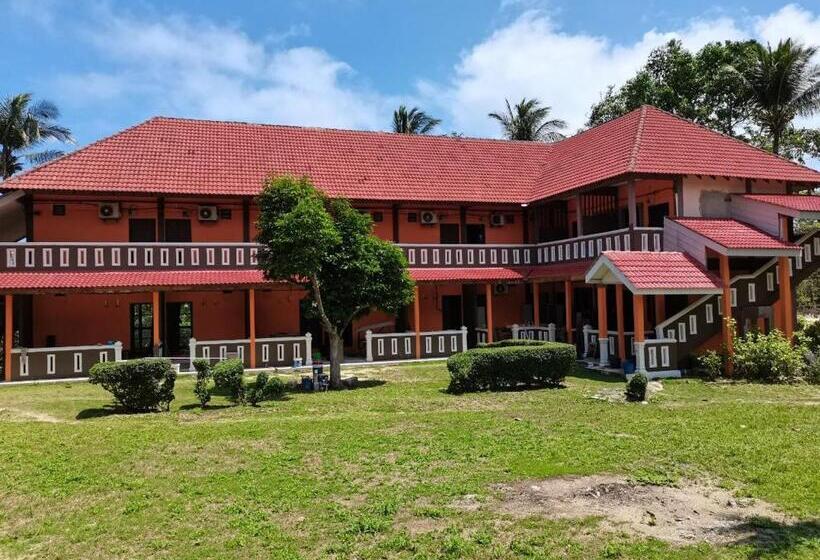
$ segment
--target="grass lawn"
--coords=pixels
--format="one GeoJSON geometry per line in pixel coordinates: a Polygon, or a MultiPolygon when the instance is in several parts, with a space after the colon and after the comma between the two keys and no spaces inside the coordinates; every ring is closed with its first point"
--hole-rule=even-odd
{"type": "Polygon", "coordinates": [[[111,398],[101,388],[82,383],[0,387],[0,558],[231,558],[683,558],[820,558],[820,387],[706,384],[692,380],[668,381],[651,404],[616,404],[589,398],[602,389],[623,387],[622,383],[581,372],[567,379],[566,388],[455,396],[442,392],[448,378],[443,362],[368,369],[368,375],[381,381],[356,390],[318,394],[294,394],[258,408],[225,406],[218,398],[205,412],[194,406],[192,378],[180,378],[171,413],[117,416],[105,408],[111,398]],[[716,481],[741,495],[765,500],[799,520],[795,525],[759,522],[760,538],[723,546],[700,544],[680,547],[620,531],[601,531],[601,519],[549,520],[542,516],[514,517],[490,507],[465,509],[453,506],[467,494],[484,504],[496,498],[492,485],[564,474],[622,473],[643,481],[666,484],[685,479],[716,481]]]}

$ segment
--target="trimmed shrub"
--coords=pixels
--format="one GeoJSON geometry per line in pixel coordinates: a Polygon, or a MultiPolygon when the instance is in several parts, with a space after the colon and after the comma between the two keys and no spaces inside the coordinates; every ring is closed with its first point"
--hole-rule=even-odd
{"type": "Polygon", "coordinates": [[[285,392],[285,384],[276,376],[270,377],[268,373],[263,371],[258,374],[254,383],[245,389],[245,397],[247,402],[253,406],[257,406],[259,402],[281,398],[285,392]]]}
{"type": "Polygon", "coordinates": [[[453,355],[448,360],[447,365],[450,376],[449,392],[456,393],[507,390],[522,386],[558,386],[575,365],[576,351],[574,346],[560,343],[528,341],[524,344],[511,344],[507,341],[502,341],[495,345],[477,348],[453,355]]]}
{"type": "Polygon", "coordinates": [[[129,412],[143,412],[161,409],[168,410],[170,403],[174,398],[174,389],[176,373],[169,360],[158,358],[147,358],[120,362],[100,362],[91,367],[89,374],[90,383],[100,385],[112,394],[117,402],[129,412]]]}
{"type": "Polygon", "coordinates": [[[762,334],[755,332],[748,333],[744,336],[735,338],[733,360],[735,374],[748,380],[769,383],[786,383],[800,380],[805,366],[804,357],[799,347],[793,347],[780,331],[775,330],[767,334],[762,334]]]}
{"type": "Polygon", "coordinates": [[[244,387],[243,382],[244,368],[242,360],[238,359],[229,359],[217,363],[213,367],[211,371],[213,377],[215,389],[229,398],[232,402],[241,403],[244,399],[244,387]]]}
{"type": "Polygon", "coordinates": [[[211,398],[210,381],[212,377],[210,363],[207,359],[196,359],[193,363],[194,368],[196,371],[196,381],[194,389],[194,393],[199,401],[202,408],[205,408],[211,398]]]}
{"type": "Polygon", "coordinates": [[[724,367],[724,358],[717,352],[713,350],[709,350],[696,359],[703,378],[709,381],[714,381],[723,375],[724,367]]]}
{"type": "Polygon", "coordinates": [[[627,382],[626,389],[626,397],[628,401],[640,402],[646,400],[646,392],[648,383],[648,379],[644,373],[637,373],[627,382]]]}

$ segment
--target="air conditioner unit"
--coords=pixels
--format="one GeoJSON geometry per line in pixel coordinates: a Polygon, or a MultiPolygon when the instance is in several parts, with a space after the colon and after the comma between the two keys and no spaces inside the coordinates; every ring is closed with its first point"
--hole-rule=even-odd
{"type": "Polygon", "coordinates": [[[436,213],[432,211],[422,211],[420,214],[420,222],[425,225],[430,225],[438,223],[438,217],[436,213]]]}
{"type": "Polygon", "coordinates": [[[199,221],[214,221],[218,220],[218,211],[216,206],[199,206],[197,214],[199,221]]]}
{"type": "Polygon", "coordinates": [[[98,214],[99,218],[104,219],[116,219],[120,218],[120,204],[117,202],[104,202],[99,204],[98,209],[98,214]]]}
{"type": "Polygon", "coordinates": [[[490,219],[490,225],[494,227],[500,227],[505,225],[506,221],[504,214],[491,214],[490,219]]]}
{"type": "Polygon", "coordinates": [[[509,285],[507,284],[495,284],[494,287],[494,294],[497,295],[504,295],[509,293],[509,285]]]}

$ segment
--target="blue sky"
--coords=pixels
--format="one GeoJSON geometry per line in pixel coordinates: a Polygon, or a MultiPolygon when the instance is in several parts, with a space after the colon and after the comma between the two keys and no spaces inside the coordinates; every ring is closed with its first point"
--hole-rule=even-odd
{"type": "Polygon", "coordinates": [[[191,117],[368,129],[388,128],[392,109],[399,104],[418,105],[444,120],[441,132],[457,131],[472,136],[498,136],[497,125],[487,119],[486,112],[502,108],[504,98],[539,97],[575,130],[583,124],[589,107],[609,84],[618,85],[634,73],[652,48],[674,37],[695,49],[712,40],[752,37],[773,42],[789,34],[808,42],[820,40],[820,2],[704,1],[673,2],[661,1],[458,0],[412,1],[317,0],[212,2],[187,0],[157,2],[0,0],[6,31],[0,42],[5,61],[0,96],[26,90],[57,103],[63,112],[62,123],[73,129],[79,146],[158,114],[191,117]]]}

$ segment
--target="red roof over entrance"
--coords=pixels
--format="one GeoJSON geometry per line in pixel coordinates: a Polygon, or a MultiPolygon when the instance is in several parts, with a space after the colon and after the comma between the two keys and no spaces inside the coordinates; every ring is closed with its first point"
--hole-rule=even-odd
{"type": "Polygon", "coordinates": [[[785,242],[746,223],[730,218],[673,218],[672,221],[685,227],[727,249],[792,250],[800,248],[796,244],[785,242]]]}
{"type": "Polygon", "coordinates": [[[737,195],[745,199],[768,204],[800,212],[807,212],[820,213],[820,196],[802,195],[777,195],[755,194],[745,194],[743,195],[737,195]]]}
{"type": "Polygon", "coordinates": [[[586,279],[587,283],[622,283],[634,293],[645,294],[680,293],[721,293],[721,284],[719,279],[686,254],[678,252],[639,252],[605,251],[598,259],[587,274],[586,279]]]}

